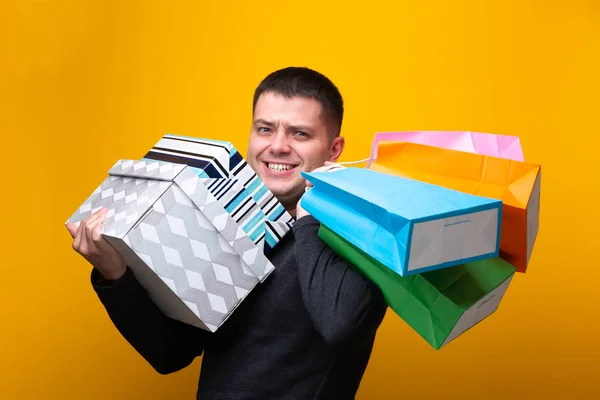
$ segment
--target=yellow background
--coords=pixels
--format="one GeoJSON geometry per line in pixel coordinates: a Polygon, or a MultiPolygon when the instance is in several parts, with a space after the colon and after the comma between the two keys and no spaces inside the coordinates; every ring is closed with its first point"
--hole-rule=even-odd
{"type": "Polygon", "coordinates": [[[251,91],[268,72],[289,65],[308,65],[330,76],[343,92],[347,107],[343,130],[348,142],[342,161],[367,158],[372,134],[377,131],[422,129],[465,130],[519,135],[528,161],[543,164],[541,228],[528,273],[517,275],[497,313],[440,351],[435,351],[392,312],[385,318],[358,399],[401,398],[593,398],[598,389],[600,270],[598,258],[598,163],[592,159],[597,156],[600,78],[600,4],[596,1],[370,1],[357,3],[317,1],[162,1],[8,1],[0,5],[0,115],[2,163],[2,247],[0,357],[0,399],[125,399],[194,398],[200,360],[182,372],[168,376],[157,375],[116,332],[90,287],[88,264],[71,249],[71,239],[62,224],[104,178],[109,167],[119,158],[138,158],[165,132],[230,140],[245,154],[251,115],[251,91]]]}

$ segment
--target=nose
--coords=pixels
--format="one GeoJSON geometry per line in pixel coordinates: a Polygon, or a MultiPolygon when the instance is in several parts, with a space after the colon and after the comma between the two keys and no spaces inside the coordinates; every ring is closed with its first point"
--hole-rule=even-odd
{"type": "Polygon", "coordinates": [[[288,138],[285,132],[279,131],[272,136],[272,141],[269,148],[271,153],[276,154],[287,154],[291,152],[291,149],[289,145],[288,138]]]}

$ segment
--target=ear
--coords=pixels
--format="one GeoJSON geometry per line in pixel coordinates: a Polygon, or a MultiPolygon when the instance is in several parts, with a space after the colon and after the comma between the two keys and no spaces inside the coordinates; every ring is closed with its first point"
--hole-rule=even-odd
{"type": "Polygon", "coordinates": [[[329,156],[329,161],[336,162],[341,155],[344,149],[345,143],[345,139],[341,136],[337,136],[333,141],[330,147],[329,156]]]}

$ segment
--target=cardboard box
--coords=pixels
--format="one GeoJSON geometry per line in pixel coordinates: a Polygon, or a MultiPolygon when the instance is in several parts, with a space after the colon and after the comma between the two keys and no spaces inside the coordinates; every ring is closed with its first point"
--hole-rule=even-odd
{"type": "MultiPolygon", "coordinates": [[[[519,137],[515,136],[463,131],[408,131],[404,132],[380,132],[375,135],[373,140],[370,160],[376,160],[379,144],[381,142],[405,142],[421,144],[468,152],[510,159],[518,161],[525,161],[522,150],[519,137]]],[[[369,161],[367,167],[368,169],[371,161],[369,161]]]]}
{"type": "Polygon", "coordinates": [[[78,225],[88,216],[102,207],[108,208],[108,217],[103,226],[102,236],[120,253],[155,303],[167,316],[211,332],[216,331],[256,285],[265,280],[274,268],[258,246],[245,233],[207,188],[208,180],[201,178],[186,165],[157,161],[119,160],[108,172],[109,176],[85,201],[68,220],[78,225]]]}
{"type": "Polygon", "coordinates": [[[269,254],[272,249],[291,228],[295,219],[287,212],[278,200],[260,179],[241,155],[230,142],[170,134],[166,134],[145,154],[142,160],[157,160],[188,165],[199,177],[212,179],[207,182],[207,186],[211,192],[255,243],[262,247],[265,254],[269,254]]]}
{"type": "Polygon", "coordinates": [[[539,228],[541,173],[541,166],[537,164],[512,160],[419,144],[398,142],[380,142],[377,158],[370,166],[371,170],[430,183],[470,194],[502,200],[503,204],[500,256],[516,267],[518,272],[526,273],[539,228]]]}
{"type": "Polygon", "coordinates": [[[327,172],[301,173],[313,186],[302,198],[301,205],[310,214],[348,241],[400,275],[406,276],[486,258],[497,257],[499,250],[502,201],[473,195],[431,184],[360,168],[351,167],[327,172]]]}
{"type": "Polygon", "coordinates": [[[357,248],[322,224],[318,234],[334,251],[347,260],[361,273],[377,285],[381,290],[388,305],[398,315],[435,349],[439,349],[467,331],[496,311],[516,271],[515,267],[499,258],[492,258],[447,268],[404,277],[398,275],[376,260],[357,248]]]}

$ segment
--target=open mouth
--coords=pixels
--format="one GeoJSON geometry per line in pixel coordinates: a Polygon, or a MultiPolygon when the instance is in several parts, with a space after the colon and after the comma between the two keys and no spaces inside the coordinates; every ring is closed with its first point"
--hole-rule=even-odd
{"type": "Polygon", "coordinates": [[[299,165],[282,163],[267,162],[262,163],[265,165],[266,169],[270,172],[274,174],[284,174],[289,172],[295,169],[299,165]]]}

